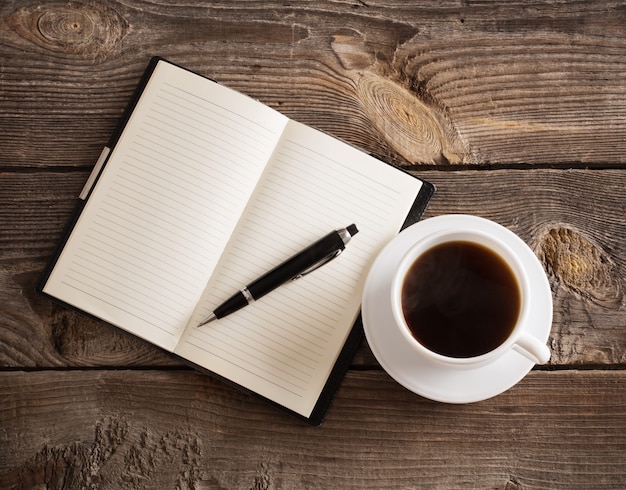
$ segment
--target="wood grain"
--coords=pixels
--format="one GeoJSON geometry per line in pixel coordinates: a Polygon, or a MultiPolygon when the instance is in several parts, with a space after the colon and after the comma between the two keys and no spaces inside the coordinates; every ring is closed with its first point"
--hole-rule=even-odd
{"type": "Polygon", "coordinates": [[[110,372],[74,371],[60,372],[4,373],[0,375],[0,418],[3,422],[3,442],[11,444],[11,451],[0,452],[0,487],[5,488],[102,488],[420,488],[487,488],[620,489],[626,469],[626,447],[622,438],[626,427],[626,375],[620,371],[534,372],[510,391],[490,400],[470,405],[449,405],[428,401],[400,387],[383,372],[352,372],[346,378],[324,423],[314,429],[229,387],[194,372],[128,371],[110,372]]]}
{"type": "Polygon", "coordinates": [[[6,0],[0,3],[0,468],[1,488],[489,488],[520,489],[539,488],[622,489],[626,480],[626,334],[626,244],[626,1],[537,0],[502,2],[398,2],[390,0],[300,2],[205,0],[199,2],[55,0],[6,0]],[[550,337],[551,362],[502,395],[475,405],[446,405],[428,401],[402,388],[383,372],[364,341],[322,427],[313,429],[218,381],[188,369],[150,345],[52,304],[34,292],[36,281],[61,236],[86,177],[116,125],[152,55],[163,56],[258,99],[297,120],[322,129],[436,184],[437,190],[426,216],[469,212],[505,224],[529,244],[547,271],[554,300],[554,320],[550,337]]]}
{"type": "Polygon", "coordinates": [[[0,49],[3,89],[0,99],[4,114],[0,126],[5,137],[0,166],[90,166],[124,108],[150,56],[159,53],[271,105],[291,117],[330,132],[383,157],[400,163],[493,165],[508,164],[614,166],[625,162],[626,92],[623,81],[626,70],[625,14],[622,2],[533,2],[467,6],[377,2],[349,5],[332,2],[287,6],[270,2],[209,2],[183,8],[152,2],[133,3],[117,2],[79,3],[47,2],[44,9],[35,3],[13,0],[0,6],[0,49]]]}
{"type": "MultiPolygon", "coordinates": [[[[483,216],[505,225],[527,242],[541,260],[550,279],[554,303],[554,318],[550,340],[552,352],[551,365],[626,365],[626,338],[624,334],[626,251],[623,238],[626,234],[626,202],[622,197],[626,182],[626,173],[618,170],[587,171],[521,170],[436,172],[423,170],[414,173],[434,183],[438,189],[427,212],[427,217],[448,213],[465,213],[483,216]]],[[[10,173],[0,180],[0,264],[3,284],[0,290],[7,329],[0,331],[0,361],[7,366],[108,366],[177,365],[155,349],[122,333],[96,324],[74,313],[52,305],[34,292],[37,279],[58,242],[86,176],[85,172],[54,173],[39,172],[30,174],[10,173]]],[[[376,364],[365,344],[356,359],[357,366],[376,364]]]]}

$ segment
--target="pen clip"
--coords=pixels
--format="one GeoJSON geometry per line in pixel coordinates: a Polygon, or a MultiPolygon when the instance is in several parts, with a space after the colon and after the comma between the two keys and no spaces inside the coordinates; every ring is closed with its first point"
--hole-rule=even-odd
{"type": "Polygon", "coordinates": [[[302,272],[293,277],[292,280],[300,279],[304,276],[309,274],[322,266],[326,264],[338,256],[344,249],[340,249],[333,252],[310,267],[302,272]]]}

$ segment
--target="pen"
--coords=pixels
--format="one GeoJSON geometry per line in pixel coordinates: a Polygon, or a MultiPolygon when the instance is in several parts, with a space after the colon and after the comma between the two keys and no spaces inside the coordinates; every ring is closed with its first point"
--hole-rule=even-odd
{"type": "Polygon", "coordinates": [[[339,255],[353,236],[358,232],[356,225],[352,224],[345,228],[333,231],[277,266],[240,290],[218,307],[197,326],[199,327],[217,319],[222,318],[257,300],[281,285],[291,280],[300,278],[327,263],[339,255]]]}

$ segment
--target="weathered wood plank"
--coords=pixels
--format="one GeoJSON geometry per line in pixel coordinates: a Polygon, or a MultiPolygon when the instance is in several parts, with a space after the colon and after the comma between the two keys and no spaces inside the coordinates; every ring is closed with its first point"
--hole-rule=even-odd
{"type": "MultiPolygon", "coordinates": [[[[497,221],[513,230],[532,247],[543,262],[551,282],[555,307],[551,341],[552,365],[579,364],[626,364],[625,310],[626,244],[623,239],[626,234],[625,170],[584,171],[542,170],[444,172],[422,171],[416,173],[436,184],[438,189],[426,216],[457,212],[480,215],[497,221]]],[[[36,281],[46,261],[51,255],[86,176],[86,172],[38,173],[5,173],[0,181],[0,296],[3,327],[0,331],[0,363],[5,366],[120,366],[177,365],[162,353],[122,333],[98,325],[74,313],[52,305],[34,292],[36,281]]],[[[376,364],[365,344],[355,362],[361,365],[376,364]]]]}
{"type": "Polygon", "coordinates": [[[388,0],[357,2],[198,1],[180,2],[108,0],[102,2],[6,0],[0,3],[0,391],[0,488],[507,488],[623,488],[626,477],[626,311],[624,294],[626,275],[626,198],[626,1],[399,2],[388,0]],[[547,270],[555,302],[551,366],[532,371],[520,384],[496,398],[472,405],[446,405],[428,401],[402,388],[383,372],[364,343],[321,428],[310,427],[225,384],[185,368],[150,345],[55,306],[34,293],[35,282],[58,240],[89,170],[111,134],[150,56],[160,54],[257,98],[297,120],[321,128],[387,160],[406,166],[439,186],[427,216],[461,212],[485,216],[508,226],[530,244],[547,270]]]}
{"type": "Polygon", "coordinates": [[[428,401],[400,387],[381,371],[351,372],[346,378],[324,423],[316,429],[210,378],[193,372],[133,371],[74,371],[66,372],[7,372],[0,374],[0,441],[5,450],[0,451],[0,487],[5,488],[249,488],[490,488],[621,489],[626,478],[626,375],[623,371],[533,372],[508,392],[487,401],[469,405],[449,405],[428,401]]]}
{"type": "Polygon", "coordinates": [[[290,5],[279,2],[200,2],[184,7],[152,2],[46,2],[45,8],[33,2],[11,0],[0,5],[0,53],[2,76],[0,131],[4,134],[0,166],[89,166],[111,132],[151,55],[161,54],[265,102],[292,117],[330,132],[383,157],[401,163],[494,165],[515,163],[617,166],[626,163],[626,124],[626,12],[623,2],[506,2],[499,4],[365,2],[349,3],[323,1],[290,5]]]}
{"type": "Polygon", "coordinates": [[[626,110],[626,4],[622,1],[574,2],[534,1],[489,3],[368,1],[350,2],[201,1],[180,5],[153,0],[86,2],[8,0],[0,3],[0,365],[0,487],[33,488],[310,488],[622,488],[626,477],[626,355],[625,318],[626,110]],[[518,386],[490,401],[460,406],[433,403],[407,391],[379,370],[365,342],[322,427],[313,429],[222,383],[184,368],[151,346],[48,303],[33,292],[35,281],[58,239],[88,172],[114,127],[150,56],[160,54],[265,102],[293,118],[330,132],[390,161],[409,166],[439,187],[427,216],[461,211],[488,217],[508,226],[532,246],[548,272],[555,301],[551,367],[532,371],[518,386]],[[110,367],[114,370],[56,371],[56,367],[110,367]],[[159,368],[143,371],[117,370],[128,366],[159,368]],[[580,364],[597,369],[575,372],[580,364]],[[19,368],[40,368],[44,371],[20,372],[19,368]]]}
{"type": "Polygon", "coordinates": [[[554,364],[583,364],[626,363],[626,337],[623,332],[626,325],[626,243],[623,239],[626,235],[626,202],[623,184],[624,172],[596,172],[552,170],[543,172],[509,171],[446,173],[424,173],[425,177],[437,185],[438,190],[429,208],[429,215],[449,213],[466,213],[484,216],[508,227],[528,243],[543,264],[551,284],[554,306],[554,316],[550,345],[554,364]]]}

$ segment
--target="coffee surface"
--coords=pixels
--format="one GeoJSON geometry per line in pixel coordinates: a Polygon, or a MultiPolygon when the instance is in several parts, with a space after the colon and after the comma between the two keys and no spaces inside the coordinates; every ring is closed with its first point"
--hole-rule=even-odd
{"type": "Polygon", "coordinates": [[[435,246],[424,253],[410,267],[403,282],[401,302],[404,316],[408,326],[416,340],[433,352],[450,357],[465,358],[484,354],[498,347],[508,338],[515,326],[521,308],[521,295],[517,281],[509,265],[496,253],[481,245],[464,241],[452,241],[435,246]]]}

